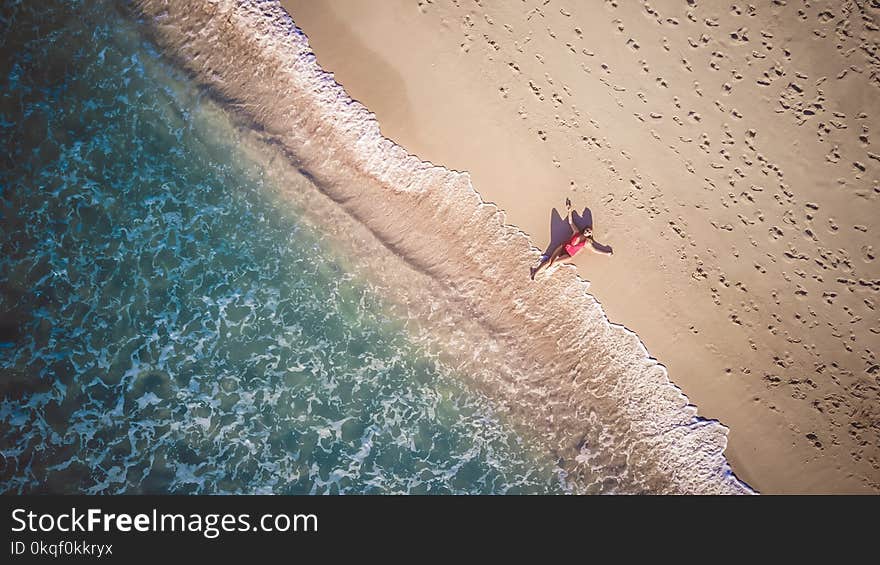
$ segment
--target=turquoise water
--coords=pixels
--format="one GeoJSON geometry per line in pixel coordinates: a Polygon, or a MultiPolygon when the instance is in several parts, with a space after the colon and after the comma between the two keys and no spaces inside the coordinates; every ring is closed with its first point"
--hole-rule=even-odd
{"type": "Polygon", "coordinates": [[[261,166],[238,150],[234,131],[208,100],[164,62],[124,12],[104,2],[28,2],[3,4],[0,121],[3,162],[0,177],[0,491],[73,493],[541,493],[565,490],[554,462],[527,442],[434,353],[413,342],[366,280],[345,268],[345,258],[295,210],[280,205],[261,166]]]}

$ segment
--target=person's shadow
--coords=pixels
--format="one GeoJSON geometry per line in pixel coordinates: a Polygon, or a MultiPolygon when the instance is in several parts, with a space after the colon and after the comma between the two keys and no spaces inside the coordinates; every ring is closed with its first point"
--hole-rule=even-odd
{"type": "MultiPolygon", "coordinates": [[[[553,207],[550,220],[550,242],[544,253],[548,257],[559,246],[569,241],[572,236],[571,229],[567,219],[563,218],[557,209],[553,207]]],[[[593,227],[593,220],[592,213],[589,207],[585,207],[582,213],[574,212],[574,223],[580,230],[593,227]]],[[[612,247],[593,241],[592,246],[596,249],[603,252],[612,252],[612,247]]]]}

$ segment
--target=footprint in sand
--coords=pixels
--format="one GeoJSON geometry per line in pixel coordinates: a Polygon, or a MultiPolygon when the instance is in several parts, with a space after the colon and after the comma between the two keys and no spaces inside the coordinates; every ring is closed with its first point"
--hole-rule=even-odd
{"type": "Polygon", "coordinates": [[[528,84],[531,89],[532,92],[535,96],[537,98],[541,101],[543,101],[544,97],[542,93],[541,94],[541,89],[533,82],[535,81],[530,80],[528,84]]]}
{"type": "Polygon", "coordinates": [[[749,42],[748,31],[747,27],[741,27],[735,31],[730,33],[730,38],[736,43],[743,44],[749,42]]]}
{"type": "Polygon", "coordinates": [[[859,141],[864,148],[870,145],[868,134],[869,130],[868,126],[862,124],[862,133],[858,136],[859,141]]]}

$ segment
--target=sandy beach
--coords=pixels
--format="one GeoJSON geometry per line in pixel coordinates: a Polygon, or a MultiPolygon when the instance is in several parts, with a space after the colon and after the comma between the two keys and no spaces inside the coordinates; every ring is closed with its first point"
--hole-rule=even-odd
{"type": "Polygon", "coordinates": [[[869,3],[783,1],[757,3],[577,1],[391,0],[383,2],[282,0],[298,26],[306,33],[320,65],[377,117],[383,134],[421,159],[470,174],[480,196],[505,211],[505,221],[523,230],[542,251],[549,245],[567,196],[580,213],[588,206],[597,241],[614,247],[613,258],[582,252],[573,261],[610,318],[636,333],[704,417],[718,420],[731,429],[726,454],[736,475],[762,493],[877,493],[880,489],[880,343],[878,241],[876,221],[880,207],[880,151],[876,137],[880,112],[880,10],[869,3]]]}

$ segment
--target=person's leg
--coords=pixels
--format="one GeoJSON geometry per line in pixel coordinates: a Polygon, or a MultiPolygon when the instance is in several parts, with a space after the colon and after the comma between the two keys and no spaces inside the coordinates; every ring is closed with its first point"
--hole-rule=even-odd
{"type": "Polygon", "coordinates": [[[545,269],[553,265],[556,261],[565,259],[570,257],[564,249],[564,244],[560,244],[553,252],[550,257],[545,260],[532,269],[532,273],[531,277],[533,280],[536,275],[545,269]]]}
{"type": "Polygon", "coordinates": [[[564,245],[559,251],[559,252],[556,256],[551,258],[548,262],[547,267],[548,268],[552,266],[558,262],[565,262],[572,258],[564,248],[564,245]]]}
{"type": "Polygon", "coordinates": [[[549,256],[543,256],[537,265],[531,269],[531,278],[534,279],[536,275],[545,269],[549,265],[553,258],[557,256],[560,251],[562,246],[558,246],[549,256]]]}

